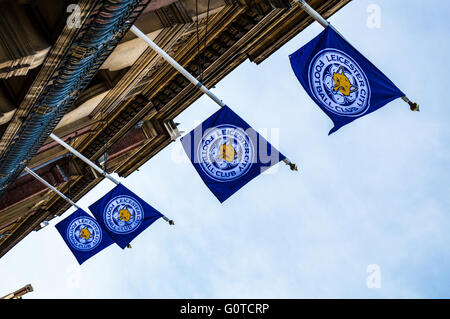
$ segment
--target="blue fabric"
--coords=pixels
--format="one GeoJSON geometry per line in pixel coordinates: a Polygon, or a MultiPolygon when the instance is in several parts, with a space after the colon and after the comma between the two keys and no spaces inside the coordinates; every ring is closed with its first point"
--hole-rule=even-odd
{"type": "Polygon", "coordinates": [[[336,131],[341,127],[380,108],[389,102],[399,97],[405,96],[388,78],[350,44],[329,26],[325,30],[304,46],[289,56],[292,68],[296,76],[309,95],[330,118],[334,124],[334,128],[328,133],[330,134],[336,131]]]}
{"type": "Polygon", "coordinates": [[[182,145],[193,165],[204,182],[221,203],[228,198],[251,180],[273,165],[286,158],[226,105],[224,106],[188,134],[181,138],[182,145]]]}
{"type": "Polygon", "coordinates": [[[136,237],[155,221],[163,215],[124,186],[119,184],[96,202],[88,207],[98,221],[115,243],[117,243],[123,249],[136,237]]]}
{"type": "Polygon", "coordinates": [[[80,265],[85,261],[113,243],[113,241],[94,218],[81,209],[79,209],[60,222],[55,226],[65,242],[76,258],[80,265]]]}

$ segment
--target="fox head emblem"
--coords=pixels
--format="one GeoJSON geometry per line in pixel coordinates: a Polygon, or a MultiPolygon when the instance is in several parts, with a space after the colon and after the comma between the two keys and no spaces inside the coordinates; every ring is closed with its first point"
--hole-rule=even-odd
{"type": "Polygon", "coordinates": [[[119,211],[119,220],[126,221],[124,222],[129,222],[131,218],[131,214],[129,210],[125,208],[124,208],[120,210],[119,211]]]}
{"type": "Polygon", "coordinates": [[[350,80],[347,77],[344,73],[343,67],[341,65],[337,72],[336,71],[333,75],[334,84],[334,88],[333,88],[335,92],[338,91],[344,95],[349,96],[351,92],[352,93],[358,90],[358,88],[351,84],[350,80]]]}
{"type": "Polygon", "coordinates": [[[219,156],[219,160],[224,160],[228,162],[232,162],[234,160],[238,158],[238,154],[233,146],[232,146],[230,141],[228,140],[226,143],[221,145],[219,149],[220,154],[219,156]]]}
{"type": "Polygon", "coordinates": [[[90,231],[86,228],[82,228],[80,231],[80,238],[83,238],[87,240],[89,239],[91,235],[90,231]]]}

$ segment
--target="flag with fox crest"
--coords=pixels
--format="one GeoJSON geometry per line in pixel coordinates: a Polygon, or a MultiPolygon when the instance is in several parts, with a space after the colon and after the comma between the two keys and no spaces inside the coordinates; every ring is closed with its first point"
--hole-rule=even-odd
{"type": "Polygon", "coordinates": [[[317,37],[289,56],[292,69],[301,84],[308,94],[316,103],[330,118],[335,125],[329,133],[333,133],[343,126],[382,107],[394,99],[405,96],[387,77],[330,26],[327,26],[317,37]]]}
{"type": "Polygon", "coordinates": [[[273,165],[287,158],[282,154],[240,117],[226,105],[212,115],[188,134],[181,138],[182,145],[196,170],[206,185],[221,203],[227,199],[254,178],[273,165]]]}
{"type": "Polygon", "coordinates": [[[81,209],[77,209],[75,212],[60,222],[55,226],[63,239],[79,263],[80,265],[84,262],[104,249],[114,243],[113,241],[96,220],[81,209]]]}
{"type": "Polygon", "coordinates": [[[113,241],[119,245],[122,249],[126,248],[128,244],[148,227],[163,215],[123,185],[119,184],[105,195],[94,203],[88,207],[102,227],[109,235],[113,241]]]}

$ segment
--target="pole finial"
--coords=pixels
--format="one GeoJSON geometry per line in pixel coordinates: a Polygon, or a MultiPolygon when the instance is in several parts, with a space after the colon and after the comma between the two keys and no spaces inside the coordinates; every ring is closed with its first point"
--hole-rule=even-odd
{"type": "Polygon", "coordinates": [[[402,97],[403,101],[404,101],[409,104],[410,108],[411,111],[415,111],[419,112],[420,111],[419,106],[419,104],[411,101],[405,96],[402,97]]]}
{"type": "Polygon", "coordinates": [[[419,104],[417,103],[411,102],[407,103],[410,105],[410,109],[411,111],[415,111],[419,112],[420,111],[419,106],[419,104]]]}
{"type": "Polygon", "coordinates": [[[296,164],[292,163],[289,164],[291,170],[294,171],[298,171],[298,168],[296,164]]]}
{"type": "Polygon", "coordinates": [[[291,162],[291,161],[286,158],[282,161],[285,162],[286,165],[289,165],[291,170],[294,171],[298,171],[298,168],[296,164],[291,162]]]}
{"type": "Polygon", "coordinates": [[[169,225],[174,225],[174,221],[171,219],[170,219],[163,215],[162,217],[165,221],[169,223],[169,225]]]}

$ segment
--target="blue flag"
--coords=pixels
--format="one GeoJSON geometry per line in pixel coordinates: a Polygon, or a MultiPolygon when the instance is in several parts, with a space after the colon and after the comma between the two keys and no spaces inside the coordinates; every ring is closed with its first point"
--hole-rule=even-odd
{"type": "Polygon", "coordinates": [[[104,231],[96,220],[81,209],[78,209],[72,214],[60,222],[55,226],[65,242],[76,258],[80,265],[85,261],[113,243],[112,239],[104,231]]]}
{"type": "Polygon", "coordinates": [[[163,215],[124,186],[119,184],[96,202],[88,207],[100,224],[115,242],[123,249],[136,237],[155,221],[163,215]]]}
{"type": "Polygon", "coordinates": [[[341,127],[380,108],[394,99],[405,96],[389,79],[368,60],[335,31],[329,25],[325,30],[304,46],[289,56],[292,68],[296,76],[309,95],[330,118],[334,124],[334,128],[328,133],[330,134],[336,131],[341,127]]]}
{"type": "Polygon", "coordinates": [[[224,106],[188,134],[180,139],[184,149],[198,173],[207,186],[222,204],[228,198],[251,180],[273,165],[286,158],[227,106],[224,106]]]}

